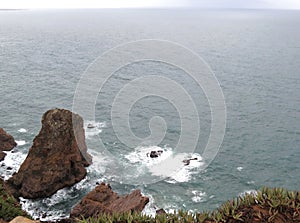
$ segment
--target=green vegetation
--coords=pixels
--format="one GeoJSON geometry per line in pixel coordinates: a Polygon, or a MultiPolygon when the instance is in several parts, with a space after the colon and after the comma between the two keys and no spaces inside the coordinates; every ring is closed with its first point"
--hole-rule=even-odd
{"type": "Polygon", "coordinates": [[[18,216],[22,216],[29,217],[27,213],[26,213],[22,210],[20,205],[17,200],[6,192],[3,187],[3,183],[1,179],[0,184],[0,219],[2,219],[6,221],[9,221],[18,216]]]}
{"type": "MultiPolygon", "coordinates": [[[[219,209],[212,212],[192,213],[180,210],[172,214],[160,214],[153,217],[134,212],[133,213],[115,214],[110,215],[104,214],[97,217],[74,221],[78,223],[218,223],[216,222],[225,223],[248,223],[269,222],[278,223],[291,222],[300,223],[300,192],[288,191],[281,188],[263,188],[263,189],[254,194],[247,194],[244,196],[228,201],[219,208],[219,209]]],[[[17,216],[22,216],[29,217],[21,208],[18,202],[4,190],[2,181],[0,183],[0,220],[10,221],[17,216]]]]}
{"type": "Polygon", "coordinates": [[[241,222],[272,222],[276,223],[287,222],[300,222],[300,193],[298,192],[288,191],[281,188],[264,188],[255,194],[250,194],[228,201],[217,210],[212,212],[192,213],[182,211],[172,214],[163,214],[152,217],[137,213],[130,213],[107,215],[102,215],[95,218],[91,218],[79,220],[80,223],[213,223],[218,222],[222,223],[241,222]]]}

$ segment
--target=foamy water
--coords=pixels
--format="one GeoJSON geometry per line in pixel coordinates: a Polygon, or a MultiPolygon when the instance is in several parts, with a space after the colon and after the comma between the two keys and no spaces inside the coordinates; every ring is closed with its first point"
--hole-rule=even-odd
{"type": "Polygon", "coordinates": [[[106,127],[106,123],[104,122],[100,122],[90,121],[88,120],[84,122],[85,135],[87,139],[89,139],[100,134],[101,133],[103,128],[106,127]]]}
{"type": "Polygon", "coordinates": [[[48,198],[38,199],[35,200],[20,198],[21,203],[23,209],[29,213],[34,219],[40,219],[46,221],[51,220],[55,220],[64,218],[68,218],[71,210],[72,206],[79,202],[82,197],[89,192],[94,189],[98,182],[102,182],[105,181],[105,178],[97,177],[93,176],[94,172],[94,168],[91,166],[87,168],[87,177],[82,180],[78,183],[73,186],[68,188],[68,187],[58,190],[55,194],[48,198]],[[73,205],[66,206],[69,202],[73,205]]]}
{"type": "Polygon", "coordinates": [[[202,157],[196,153],[192,154],[184,153],[179,153],[175,154],[172,148],[165,146],[166,147],[152,146],[143,146],[137,147],[134,151],[124,156],[131,163],[138,165],[138,169],[143,171],[148,174],[148,172],[154,176],[159,176],[165,178],[167,178],[166,181],[171,183],[180,182],[188,182],[191,178],[193,174],[199,173],[199,169],[197,169],[203,165],[202,157]],[[163,151],[159,156],[155,158],[151,158],[150,155],[151,151],[163,151]],[[184,160],[195,158],[198,160],[191,160],[189,165],[185,165],[184,160]]]}
{"type": "Polygon", "coordinates": [[[17,140],[14,142],[16,142],[18,146],[22,146],[26,144],[26,141],[24,140],[17,140]]]}
{"type": "Polygon", "coordinates": [[[0,168],[0,172],[4,179],[5,180],[9,179],[15,171],[16,173],[23,162],[25,159],[27,155],[22,152],[6,152],[7,155],[6,155],[5,159],[0,164],[7,168],[0,168]]]}

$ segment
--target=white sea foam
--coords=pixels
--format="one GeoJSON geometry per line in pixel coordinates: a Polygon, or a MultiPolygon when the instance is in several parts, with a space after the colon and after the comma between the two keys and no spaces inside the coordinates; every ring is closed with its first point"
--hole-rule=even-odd
{"type": "Polygon", "coordinates": [[[173,150],[169,147],[147,146],[143,146],[137,147],[134,151],[124,156],[131,163],[138,164],[139,166],[138,171],[144,170],[138,174],[142,174],[148,171],[153,176],[158,176],[164,178],[168,178],[166,181],[170,183],[183,182],[187,182],[191,179],[193,174],[198,172],[199,168],[203,165],[202,157],[196,153],[193,154],[181,153],[174,154],[173,150]],[[163,151],[159,157],[155,158],[151,158],[149,155],[151,151],[157,151],[159,150],[163,151]],[[197,160],[191,160],[189,165],[184,165],[183,160],[192,158],[197,158],[197,160]]]}
{"type": "Polygon", "coordinates": [[[21,133],[26,133],[28,131],[26,129],[22,128],[21,128],[17,131],[21,133]]]}
{"type": "Polygon", "coordinates": [[[105,172],[107,164],[109,163],[107,157],[102,153],[92,149],[90,149],[87,151],[91,154],[92,158],[92,163],[88,168],[90,171],[99,174],[103,174],[105,172]]]}
{"type": "MultiPolygon", "coordinates": [[[[170,177],[172,179],[170,180],[174,180],[177,182],[187,182],[191,180],[193,175],[194,174],[198,174],[200,169],[200,168],[204,163],[201,156],[199,154],[195,153],[193,154],[184,154],[184,159],[195,158],[197,158],[197,160],[192,160],[189,165],[185,165],[180,168],[179,171],[175,172],[175,174],[170,177]]],[[[182,163],[182,160],[179,161],[182,163]]]]}
{"type": "Polygon", "coordinates": [[[162,148],[157,146],[142,146],[141,147],[137,147],[134,151],[126,155],[125,154],[125,158],[129,160],[130,163],[137,163],[142,164],[149,167],[156,165],[160,163],[170,157],[173,153],[172,149],[167,147],[162,148]],[[155,158],[151,158],[149,155],[151,151],[157,151],[159,150],[163,151],[159,157],[155,158]]]}
{"type": "Polygon", "coordinates": [[[237,167],[238,172],[239,171],[242,171],[243,169],[243,167],[239,166],[241,167],[237,167]]]}
{"type": "Polygon", "coordinates": [[[26,144],[26,141],[24,140],[17,140],[14,142],[16,142],[18,146],[22,146],[26,144]]]}
{"type": "Polygon", "coordinates": [[[25,199],[21,197],[20,200],[21,206],[22,204],[22,209],[26,211],[28,213],[35,219],[40,219],[45,221],[52,220],[57,220],[59,219],[68,217],[68,214],[64,212],[65,211],[59,209],[55,209],[49,210],[49,207],[51,207],[63,199],[63,197],[67,198],[66,193],[67,192],[62,192],[65,190],[61,190],[56,193],[56,194],[49,198],[47,198],[40,200],[35,200],[25,199]],[[44,214],[47,214],[47,217],[43,217],[44,214]]]}
{"type": "Polygon", "coordinates": [[[13,152],[15,153],[10,152],[6,152],[7,154],[5,158],[2,162],[6,167],[10,167],[11,169],[12,170],[8,170],[4,168],[0,168],[0,171],[3,176],[4,176],[4,180],[6,180],[10,178],[14,172],[17,172],[20,166],[25,159],[26,158],[26,154],[24,154],[21,152],[13,152]]]}
{"type": "Polygon", "coordinates": [[[206,201],[207,195],[206,193],[201,191],[193,190],[192,193],[194,196],[192,197],[192,201],[196,203],[198,203],[206,201]]]}
{"type": "Polygon", "coordinates": [[[87,121],[86,120],[84,124],[85,134],[86,138],[88,139],[98,135],[102,132],[102,129],[106,127],[106,123],[104,122],[87,121]],[[90,125],[92,128],[87,127],[90,125]]]}
{"type": "Polygon", "coordinates": [[[147,196],[149,198],[149,202],[145,207],[142,212],[142,213],[147,215],[150,216],[155,217],[156,213],[156,209],[157,209],[154,204],[154,199],[152,195],[148,194],[147,194],[143,196],[147,196]]]}
{"type": "Polygon", "coordinates": [[[240,193],[239,196],[244,196],[248,194],[252,194],[256,195],[257,193],[257,191],[252,189],[250,190],[246,190],[240,193]]]}
{"type": "Polygon", "coordinates": [[[247,184],[250,185],[254,185],[255,183],[255,181],[251,180],[252,181],[247,181],[247,184]]]}

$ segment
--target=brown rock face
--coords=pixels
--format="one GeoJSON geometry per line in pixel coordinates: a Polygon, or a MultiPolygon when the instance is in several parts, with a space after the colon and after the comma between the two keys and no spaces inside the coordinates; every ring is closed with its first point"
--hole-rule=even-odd
{"type": "Polygon", "coordinates": [[[142,211],[147,203],[149,202],[149,198],[142,196],[140,190],[136,190],[128,195],[123,196],[119,196],[117,193],[113,192],[110,186],[102,183],[98,186],[92,191],[83,198],[80,203],[75,206],[71,212],[71,218],[80,218],[82,217],[87,218],[93,216],[95,217],[100,214],[104,213],[108,214],[117,213],[122,213],[130,211],[142,211]]]}
{"type": "Polygon", "coordinates": [[[0,128],[0,161],[2,161],[6,155],[3,151],[9,151],[14,148],[17,144],[14,140],[14,138],[3,130],[4,129],[0,128]]]}
{"type": "Polygon", "coordinates": [[[3,130],[4,129],[0,128],[0,150],[3,151],[9,151],[14,148],[17,144],[14,140],[14,138],[3,130]]]}
{"type": "Polygon", "coordinates": [[[25,198],[41,198],[50,196],[60,189],[69,186],[71,186],[83,179],[86,175],[86,171],[85,167],[90,164],[91,158],[87,153],[87,151],[83,126],[83,121],[81,117],[67,110],[61,109],[48,110],[43,116],[42,121],[42,127],[39,133],[35,138],[27,156],[17,173],[12,176],[6,183],[6,188],[16,197],[21,196],[25,198]]]}

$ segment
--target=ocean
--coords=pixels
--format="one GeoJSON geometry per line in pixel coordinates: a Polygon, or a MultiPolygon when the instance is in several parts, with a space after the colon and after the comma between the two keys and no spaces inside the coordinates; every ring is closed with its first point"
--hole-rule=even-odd
{"type": "MultiPolygon", "coordinates": [[[[13,152],[9,152],[0,171],[1,176],[8,179],[24,160],[34,138],[40,131],[42,114],[52,108],[73,109],[75,92],[83,76],[96,59],[113,48],[140,40],[159,40],[182,46],[201,57],[210,68],[222,90],[226,111],[226,124],[224,137],[215,157],[208,163],[203,154],[212,130],[212,108],[206,92],[180,67],[157,60],[140,61],[122,66],[110,76],[96,96],[94,119],[85,119],[86,137],[89,152],[93,155],[93,163],[88,169],[88,175],[84,180],[70,188],[62,189],[49,198],[33,200],[20,199],[24,208],[37,219],[56,219],[66,217],[74,205],[99,182],[110,183],[114,191],[124,194],[138,188],[145,195],[150,197],[150,202],[144,212],[152,215],[158,207],[170,211],[181,209],[195,211],[213,210],[229,199],[259,189],[264,186],[285,188],[298,191],[300,187],[300,74],[300,11],[260,10],[212,10],[190,9],[76,9],[70,10],[28,10],[0,11],[0,60],[1,94],[0,126],[16,138],[18,145],[13,152]],[[130,108],[128,123],[118,122],[118,117],[113,121],[112,109],[116,96],[130,83],[145,76],[153,78],[159,76],[175,81],[179,87],[162,86],[161,82],[147,84],[149,89],[159,89],[158,94],[149,94],[141,99],[134,90],[129,97],[137,99],[130,108]],[[183,134],[186,140],[186,146],[194,151],[181,154],[183,158],[198,158],[195,162],[161,178],[152,178],[150,169],[155,167],[168,158],[178,155],[176,147],[183,134]],[[156,133],[151,131],[151,118],[158,116],[165,121],[165,135],[158,143],[150,140],[144,145],[133,146],[122,141],[122,130],[129,126],[132,134],[141,139],[156,133]],[[171,94],[181,88],[190,96],[199,115],[182,118],[177,106],[170,99],[159,96],[171,94]],[[181,129],[184,119],[194,123],[198,118],[200,123],[200,132],[196,134],[192,128],[181,129]],[[162,157],[151,159],[145,155],[153,150],[163,150],[162,157]],[[196,146],[188,143],[195,135],[199,137],[196,146]],[[125,168],[122,174],[112,170],[114,166],[125,168]],[[114,123],[121,128],[118,136],[114,123]],[[105,147],[105,152],[100,149],[100,141],[105,147]],[[92,130],[86,127],[91,123],[95,126],[92,130]],[[144,176],[149,181],[142,181],[144,176]],[[45,212],[47,217],[42,217],[45,212]]],[[[180,94],[174,100],[179,103],[187,102],[180,94]]]]}

